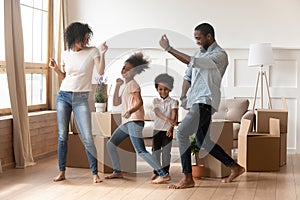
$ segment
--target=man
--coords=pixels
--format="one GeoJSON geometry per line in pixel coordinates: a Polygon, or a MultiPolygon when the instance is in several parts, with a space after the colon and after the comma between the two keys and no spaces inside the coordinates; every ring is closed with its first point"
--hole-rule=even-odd
{"type": "Polygon", "coordinates": [[[220,89],[222,78],[226,70],[228,63],[228,58],[226,52],[216,43],[214,29],[209,23],[203,23],[194,28],[194,35],[196,42],[200,47],[195,53],[194,56],[187,55],[171,47],[168,38],[164,34],[159,42],[161,47],[171,54],[180,61],[188,65],[186,70],[182,87],[182,94],[180,99],[185,106],[189,111],[178,128],[177,137],[181,157],[182,171],[184,173],[184,177],[177,183],[169,186],[169,188],[180,189],[194,187],[195,183],[192,177],[191,154],[189,136],[196,132],[196,140],[199,147],[201,146],[213,156],[227,166],[231,168],[231,174],[226,178],[221,181],[227,183],[244,173],[245,169],[239,165],[217,144],[210,140],[209,128],[212,114],[217,111],[219,106],[221,95],[220,89]]]}

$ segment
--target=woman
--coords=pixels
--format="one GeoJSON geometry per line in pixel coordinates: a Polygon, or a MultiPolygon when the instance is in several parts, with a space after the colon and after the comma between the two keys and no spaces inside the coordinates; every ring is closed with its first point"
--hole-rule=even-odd
{"type": "Polygon", "coordinates": [[[55,60],[51,58],[48,66],[53,69],[62,80],[62,81],[56,102],[58,129],[58,154],[59,174],[53,180],[54,182],[65,180],[66,163],[66,159],[68,147],[68,132],[71,113],[73,111],[75,119],[80,131],[85,147],[91,171],[93,175],[93,182],[98,183],[102,182],[98,176],[97,155],[95,146],[91,130],[91,113],[88,102],[89,92],[91,89],[91,84],[93,69],[95,65],[99,75],[104,75],[105,61],[104,56],[108,48],[105,42],[101,47],[101,52],[95,47],[89,47],[88,44],[93,33],[88,24],[83,24],[78,22],[74,22],[68,26],[65,32],[65,39],[67,46],[67,50],[63,52],[62,65],[62,69],[59,68],[55,60]]]}

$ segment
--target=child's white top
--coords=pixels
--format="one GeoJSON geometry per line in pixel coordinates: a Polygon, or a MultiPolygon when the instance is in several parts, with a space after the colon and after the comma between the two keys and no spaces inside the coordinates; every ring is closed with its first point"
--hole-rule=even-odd
{"type": "MultiPolygon", "coordinates": [[[[178,109],[178,101],[170,97],[163,99],[159,97],[160,98],[154,98],[153,101],[153,112],[155,108],[159,109],[160,112],[165,116],[170,118],[171,117],[172,109],[178,109]]],[[[157,116],[154,119],[154,124],[153,126],[154,130],[161,130],[166,131],[170,128],[170,124],[157,116]]]]}

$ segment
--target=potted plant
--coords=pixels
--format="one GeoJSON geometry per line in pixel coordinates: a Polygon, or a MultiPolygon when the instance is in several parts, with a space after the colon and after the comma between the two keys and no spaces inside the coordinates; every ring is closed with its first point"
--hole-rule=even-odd
{"type": "Polygon", "coordinates": [[[198,179],[202,177],[204,172],[204,165],[200,164],[199,159],[199,153],[200,149],[197,144],[195,135],[193,135],[190,137],[190,141],[191,145],[190,144],[191,152],[192,156],[194,156],[194,163],[192,165],[192,175],[194,178],[198,178],[198,179]]]}
{"type": "Polygon", "coordinates": [[[96,112],[104,112],[106,111],[107,93],[107,86],[104,82],[102,77],[99,77],[97,80],[97,86],[95,90],[94,97],[96,112]]]}

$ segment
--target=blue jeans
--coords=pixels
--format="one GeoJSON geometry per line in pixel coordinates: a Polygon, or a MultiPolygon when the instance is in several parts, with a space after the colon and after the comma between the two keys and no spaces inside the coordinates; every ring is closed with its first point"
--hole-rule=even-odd
{"type": "Polygon", "coordinates": [[[90,168],[93,174],[98,174],[97,155],[95,146],[91,130],[91,112],[89,108],[88,98],[89,96],[89,92],[69,92],[59,91],[57,98],[56,105],[57,112],[58,132],[58,155],[59,171],[66,171],[66,159],[68,147],[68,143],[69,125],[71,113],[73,111],[75,119],[79,129],[85,148],[89,162],[90,168]]]}
{"type": "Polygon", "coordinates": [[[178,142],[181,157],[182,171],[184,173],[192,173],[191,159],[191,155],[190,142],[189,138],[192,134],[196,133],[196,141],[198,146],[203,148],[213,156],[220,161],[227,167],[231,166],[234,162],[234,160],[217,144],[213,142],[210,138],[210,133],[209,128],[211,123],[212,107],[209,105],[199,103],[201,104],[195,104],[191,107],[189,111],[179,126],[176,134],[178,142]]]}
{"type": "Polygon", "coordinates": [[[112,166],[114,170],[114,173],[121,173],[121,171],[118,152],[117,153],[117,148],[120,143],[128,137],[130,137],[130,139],[135,150],[137,154],[151,166],[159,175],[159,176],[164,177],[168,175],[162,168],[161,166],[155,158],[146,150],[142,136],[142,132],[144,125],[144,121],[131,121],[121,125],[116,129],[107,143],[107,146],[108,152],[112,161],[112,166]]]}

